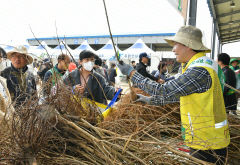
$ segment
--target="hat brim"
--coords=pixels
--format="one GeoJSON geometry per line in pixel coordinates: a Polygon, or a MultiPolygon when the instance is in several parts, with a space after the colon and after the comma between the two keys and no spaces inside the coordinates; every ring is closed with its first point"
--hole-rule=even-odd
{"type": "Polygon", "coordinates": [[[150,59],[150,57],[148,56],[142,56],[148,59],[150,59]]]}
{"type": "Polygon", "coordinates": [[[15,53],[19,53],[23,55],[25,55],[27,63],[25,64],[27,65],[31,64],[33,62],[33,58],[28,54],[18,52],[14,51],[11,51],[7,53],[7,59],[11,60],[13,54],[15,53]]]}
{"type": "Polygon", "coordinates": [[[169,45],[173,47],[175,42],[182,44],[194,50],[204,51],[206,53],[210,53],[211,51],[210,49],[203,45],[204,44],[197,42],[199,43],[195,42],[195,44],[193,40],[192,43],[191,41],[192,45],[186,44],[188,43],[183,41],[185,40],[180,38],[174,37],[170,38],[166,38],[164,39],[169,45]],[[193,46],[195,45],[200,45],[200,47],[198,48],[193,46]]]}
{"type": "Polygon", "coordinates": [[[240,61],[240,60],[236,59],[235,59],[231,61],[230,60],[230,64],[232,64],[232,62],[237,61],[239,65],[240,61]]]}

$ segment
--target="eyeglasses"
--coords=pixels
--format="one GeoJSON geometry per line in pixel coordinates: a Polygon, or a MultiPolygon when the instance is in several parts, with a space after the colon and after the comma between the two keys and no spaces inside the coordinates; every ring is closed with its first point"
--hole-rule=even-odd
{"type": "Polygon", "coordinates": [[[12,54],[12,58],[16,58],[25,59],[25,56],[22,54],[12,54]]]}

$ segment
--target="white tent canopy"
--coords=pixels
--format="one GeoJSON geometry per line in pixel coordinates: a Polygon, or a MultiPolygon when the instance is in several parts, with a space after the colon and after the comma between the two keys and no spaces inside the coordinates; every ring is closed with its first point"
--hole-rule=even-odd
{"type": "Polygon", "coordinates": [[[88,50],[93,52],[96,53],[96,51],[89,45],[87,40],[84,40],[81,45],[72,51],[73,52],[73,56],[75,59],[79,59],[79,54],[84,50],[88,50]]]}
{"type": "Polygon", "coordinates": [[[69,53],[73,54],[73,51],[68,45],[61,42],[58,46],[53,49],[52,52],[53,58],[57,58],[60,54],[65,53],[63,54],[68,54],[69,56],[69,53]]]}
{"type": "MultiPolygon", "coordinates": [[[[96,52],[98,56],[102,59],[108,60],[111,61],[115,61],[116,59],[114,48],[111,40],[109,40],[102,48],[97,51],[96,52]]],[[[118,51],[121,56],[122,52],[122,51],[116,46],[115,45],[116,51],[118,51]]]]}
{"type": "Polygon", "coordinates": [[[123,59],[135,59],[135,60],[139,58],[139,54],[144,52],[148,54],[150,56],[154,54],[155,52],[146,45],[142,40],[143,39],[138,39],[131,47],[123,51],[123,55],[120,57],[123,59]]]}
{"type": "Polygon", "coordinates": [[[14,48],[15,47],[11,45],[7,45],[4,47],[2,48],[7,52],[9,52],[13,50],[14,48]]]}
{"type": "Polygon", "coordinates": [[[29,53],[31,53],[35,55],[39,58],[41,59],[48,58],[48,54],[49,54],[51,58],[52,53],[52,50],[43,40],[39,46],[30,46],[29,51],[28,49],[29,53]]]}

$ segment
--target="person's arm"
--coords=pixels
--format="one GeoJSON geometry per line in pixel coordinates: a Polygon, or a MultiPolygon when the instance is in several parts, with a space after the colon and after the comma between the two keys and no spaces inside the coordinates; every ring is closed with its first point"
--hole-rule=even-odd
{"type": "Polygon", "coordinates": [[[143,76],[151,79],[152,80],[158,81],[157,80],[159,79],[157,78],[156,78],[148,73],[146,70],[146,68],[142,68],[144,67],[141,68],[136,71],[141,74],[143,76]]]}
{"type": "Polygon", "coordinates": [[[167,79],[166,77],[165,82],[175,79],[175,77],[173,76],[168,78],[167,79]]]}
{"type": "Polygon", "coordinates": [[[32,82],[33,88],[37,93],[37,87],[36,82],[34,77],[33,75],[32,82]]]}
{"type": "Polygon", "coordinates": [[[35,95],[36,93],[36,98],[38,98],[37,91],[37,87],[36,82],[33,74],[32,77],[33,75],[32,80],[32,84],[35,95]]]}
{"type": "Polygon", "coordinates": [[[151,75],[154,75],[155,78],[158,78],[160,73],[158,69],[154,74],[151,75]]]}
{"type": "Polygon", "coordinates": [[[51,79],[52,74],[50,70],[46,72],[44,76],[43,83],[43,94],[45,95],[49,95],[51,90],[52,84],[53,83],[49,82],[51,79]]]}
{"type": "MultiPolygon", "coordinates": [[[[233,72],[232,73],[230,69],[226,69],[228,70],[223,71],[225,78],[225,84],[227,84],[235,88],[236,88],[236,85],[237,83],[235,74],[233,72]]],[[[223,93],[224,95],[228,95],[228,91],[229,92],[231,93],[230,88],[229,88],[225,86],[224,89],[223,93]]]]}
{"type": "Polygon", "coordinates": [[[160,84],[147,78],[143,77],[142,75],[137,72],[133,72],[132,77],[131,79],[134,85],[151,95],[150,100],[150,104],[159,105],[164,105],[170,103],[178,102],[181,96],[184,96],[189,95],[195,93],[202,93],[210,89],[212,82],[211,77],[207,70],[201,67],[193,67],[195,68],[190,68],[186,70],[186,72],[177,78],[164,84],[160,84]]]}
{"type": "MultiPolygon", "coordinates": [[[[225,82],[226,84],[230,84],[230,83],[227,72],[226,70],[223,71],[225,78],[225,82]]],[[[224,87],[223,95],[226,95],[230,88],[226,87],[224,87]]]]}
{"type": "Polygon", "coordinates": [[[9,68],[8,68],[4,69],[4,70],[0,72],[0,76],[5,78],[6,79],[7,79],[7,75],[9,75],[11,73],[7,70],[9,70],[9,68]],[[7,73],[8,71],[8,74],[7,73]]]}
{"type": "Polygon", "coordinates": [[[150,74],[146,71],[146,77],[151,78],[149,79],[157,81],[159,79],[150,74]]]}
{"type": "Polygon", "coordinates": [[[46,81],[47,83],[49,79],[52,75],[52,74],[50,70],[45,73],[43,81],[46,83],[46,81]]]}
{"type": "Polygon", "coordinates": [[[100,77],[98,78],[100,79],[98,79],[100,83],[99,85],[103,88],[103,92],[104,92],[108,100],[112,100],[114,96],[116,91],[114,87],[109,84],[105,79],[106,78],[100,77]]]}

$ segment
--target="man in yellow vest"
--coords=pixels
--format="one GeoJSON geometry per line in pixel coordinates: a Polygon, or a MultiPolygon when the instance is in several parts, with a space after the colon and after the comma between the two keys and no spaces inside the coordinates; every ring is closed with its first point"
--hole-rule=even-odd
{"type": "Polygon", "coordinates": [[[164,39],[173,47],[173,51],[176,56],[176,60],[182,64],[182,74],[176,78],[164,84],[159,84],[143,76],[133,69],[133,67],[124,63],[119,63],[118,66],[122,73],[129,76],[133,84],[151,95],[150,97],[138,95],[138,100],[149,104],[158,105],[163,105],[180,101],[180,109],[182,129],[183,137],[187,146],[190,148],[190,154],[198,159],[217,164],[224,164],[227,153],[227,147],[230,142],[229,130],[226,112],[223,98],[224,76],[222,70],[215,61],[205,56],[205,53],[210,52],[210,50],[202,44],[202,33],[200,29],[192,26],[182,26],[173,38],[164,39]]]}

